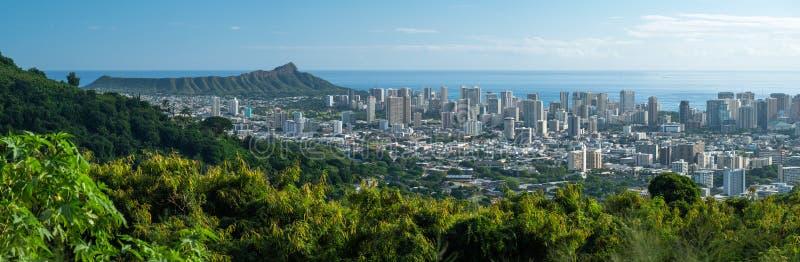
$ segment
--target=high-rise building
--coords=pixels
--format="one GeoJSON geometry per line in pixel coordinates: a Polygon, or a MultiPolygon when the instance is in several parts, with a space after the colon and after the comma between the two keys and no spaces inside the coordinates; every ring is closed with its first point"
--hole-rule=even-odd
{"type": "Polygon", "coordinates": [[[769,118],[768,105],[766,101],[761,99],[760,99],[756,101],[756,111],[757,127],[762,130],[766,130],[768,126],[769,118]]]}
{"type": "Polygon", "coordinates": [[[580,126],[581,122],[581,118],[579,116],[573,115],[569,115],[568,118],[568,136],[571,138],[579,138],[581,134],[581,130],[580,126]]]}
{"type": "Polygon", "coordinates": [[[723,174],[723,190],[725,194],[731,197],[738,197],[740,194],[745,192],[745,169],[724,169],[723,174]]]}
{"type": "Polygon", "coordinates": [[[789,184],[792,184],[798,181],[800,181],[800,167],[792,166],[794,167],[782,167],[779,171],[779,178],[781,182],[789,184]]]}
{"type": "Polygon", "coordinates": [[[530,100],[540,100],[540,97],[538,93],[530,93],[528,94],[527,95],[527,99],[530,100]]]}
{"type": "Polygon", "coordinates": [[[515,136],[515,130],[514,123],[515,119],[510,117],[506,117],[505,119],[504,117],[504,134],[505,138],[509,140],[513,140],[515,136]]]}
{"type": "Polygon", "coordinates": [[[448,98],[448,91],[446,86],[441,86],[439,95],[440,97],[440,102],[443,106],[448,103],[449,99],[448,98]]]}
{"type": "Polygon", "coordinates": [[[482,126],[483,127],[481,122],[476,120],[469,120],[464,123],[464,134],[467,135],[472,136],[481,134],[482,130],[482,126]]]}
{"type": "Polygon", "coordinates": [[[698,141],[696,142],[692,142],[684,143],[672,146],[672,160],[675,161],[681,159],[688,162],[692,163],[696,163],[696,155],[705,151],[705,143],[702,141],[698,141]]]}
{"type": "Polygon", "coordinates": [[[212,99],[212,106],[211,115],[214,116],[221,116],[220,109],[220,98],[217,96],[213,96],[212,99]]]}
{"type": "Polygon", "coordinates": [[[755,100],[755,94],[749,91],[745,92],[737,93],[736,95],[736,99],[743,100],[755,100]]]}
{"type": "Polygon", "coordinates": [[[739,108],[737,124],[739,128],[744,129],[753,129],[757,127],[757,117],[755,108],[751,106],[744,106],[739,108]]]}
{"type": "Polygon", "coordinates": [[[489,114],[500,114],[502,113],[501,102],[496,93],[487,93],[486,96],[486,113],[489,114]]]}
{"type": "Polygon", "coordinates": [[[608,105],[608,95],[605,93],[598,93],[596,97],[596,107],[598,114],[602,117],[607,117],[608,105]]]}
{"type": "Polygon", "coordinates": [[[515,106],[513,102],[513,95],[512,91],[501,91],[500,93],[501,109],[505,110],[504,109],[515,106]]]}
{"type": "Polygon", "coordinates": [[[367,122],[372,122],[375,120],[376,104],[376,100],[377,100],[375,96],[370,95],[367,99],[367,122]]]}
{"type": "Polygon", "coordinates": [[[788,116],[791,110],[791,96],[787,94],[783,93],[773,93],[769,96],[776,99],[776,114],[779,116],[788,116]]]}
{"type": "Polygon", "coordinates": [[[481,105],[482,103],[481,98],[481,88],[477,86],[473,86],[472,88],[469,88],[465,86],[461,86],[461,98],[464,99],[468,99],[470,100],[470,104],[475,105],[481,105]]]}
{"type": "Polygon", "coordinates": [[[398,95],[402,98],[403,98],[402,102],[403,104],[402,111],[403,109],[402,120],[403,118],[402,123],[407,125],[411,123],[412,121],[412,111],[411,100],[413,92],[410,88],[401,88],[398,93],[398,95]]]}
{"type": "Polygon", "coordinates": [[[766,102],[766,112],[767,122],[777,120],[778,116],[778,99],[774,97],[768,97],[763,100],[766,102]]]}
{"type": "Polygon", "coordinates": [[[675,161],[671,163],[670,164],[670,168],[671,172],[679,174],[684,175],[688,174],[688,162],[685,161],[681,159],[682,160],[675,161]]]}
{"type": "Polygon", "coordinates": [[[454,117],[455,116],[454,112],[446,111],[445,112],[441,112],[441,128],[444,129],[448,129],[453,127],[454,117]]]}
{"type": "Polygon", "coordinates": [[[717,99],[715,100],[707,100],[707,112],[706,125],[708,128],[715,129],[719,130],[722,126],[724,122],[730,119],[730,113],[728,110],[728,100],[717,99]]]}
{"type": "Polygon", "coordinates": [[[719,92],[718,95],[718,99],[734,99],[734,93],[732,92],[719,92]]]}
{"type": "Polygon", "coordinates": [[[692,179],[696,184],[701,185],[708,188],[714,187],[714,171],[705,169],[703,170],[695,170],[692,176],[692,179]]]}
{"type": "Polygon", "coordinates": [[[522,114],[522,118],[525,126],[535,128],[538,120],[546,120],[546,117],[542,101],[538,100],[524,100],[521,102],[522,114]]]}
{"type": "Polygon", "coordinates": [[[536,128],[537,136],[543,137],[547,137],[548,131],[548,121],[546,120],[539,120],[538,119],[536,128]]]}
{"type": "Polygon", "coordinates": [[[569,92],[565,92],[564,91],[560,92],[560,103],[562,108],[566,110],[569,110],[569,92]]]}
{"type": "Polygon", "coordinates": [[[404,124],[404,103],[405,99],[403,97],[393,96],[388,96],[386,102],[386,116],[388,121],[390,125],[404,124]]]}
{"type": "Polygon", "coordinates": [[[680,103],[679,108],[679,123],[683,124],[687,124],[691,118],[690,112],[690,102],[686,100],[682,100],[680,103]]]}
{"type": "Polygon", "coordinates": [[[234,97],[229,103],[229,113],[235,116],[237,116],[239,113],[239,103],[238,99],[234,97]]]}
{"type": "Polygon", "coordinates": [[[586,151],[584,150],[575,150],[569,152],[567,156],[567,162],[568,170],[579,171],[584,172],[587,170],[586,151]]]}
{"type": "Polygon", "coordinates": [[[426,101],[430,101],[432,98],[433,100],[433,89],[427,86],[423,88],[423,99],[426,101]]]}
{"type": "Polygon", "coordinates": [[[603,168],[602,157],[602,151],[598,149],[593,149],[595,150],[591,150],[586,153],[587,157],[587,159],[586,163],[587,167],[586,168],[590,170],[599,169],[603,168]]]}
{"type": "Polygon", "coordinates": [[[633,111],[635,108],[635,94],[633,90],[625,89],[627,90],[622,90],[620,93],[620,111],[622,112],[626,112],[633,111]]]}
{"type": "Polygon", "coordinates": [[[652,127],[654,127],[658,125],[658,119],[659,105],[656,96],[652,96],[648,98],[648,125],[652,127]]]}
{"type": "Polygon", "coordinates": [[[376,102],[376,104],[383,104],[385,101],[385,93],[383,88],[371,88],[370,91],[370,95],[374,97],[376,102]]]}

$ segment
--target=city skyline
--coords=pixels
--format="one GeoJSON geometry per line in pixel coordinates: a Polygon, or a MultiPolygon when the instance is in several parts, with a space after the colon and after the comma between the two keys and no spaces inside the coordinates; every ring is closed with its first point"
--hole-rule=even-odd
{"type": "Polygon", "coordinates": [[[150,2],[116,4],[92,1],[79,5],[68,3],[53,3],[46,5],[19,3],[8,7],[5,15],[0,18],[0,34],[14,36],[3,40],[3,52],[14,57],[22,67],[36,66],[48,70],[229,70],[262,69],[292,61],[312,70],[630,70],[793,70],[799,67],[800,45],[800,20],[798,6],[790,1],[771,1],[767,3],[744,1],[675,1],[667,3],[639,3],[566,1],[547,5],[533,2],[484,3],[468,1],[375,3],[358,1],[343,3],[314,2],[308,3],[240,2],[236,4],[216,3],[201,5],[190,2],[150,2]]]}

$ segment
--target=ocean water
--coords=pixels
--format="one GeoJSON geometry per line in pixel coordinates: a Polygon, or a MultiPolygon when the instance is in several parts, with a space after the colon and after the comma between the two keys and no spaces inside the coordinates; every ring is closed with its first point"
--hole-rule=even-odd
{"type": "MultiPolygon", "coordinates": [[[[681,100],[689,100],[692,107],[704,109],[707,100],[716,98],[718,91],[738,92],[751,91],[760,99],[772,93],[800,94],[800,71],[308,71],[337,85],[363,90],[375,87],[388,88],[409,87],[418,92],[428,85],[438,92],[440,86],[447,86],[449,99],[457,99],[461,85],[480,86],[483,91],[497,92],[511,90],[515,96],[524,97],[529,93],[538,93],[544,102],[558,101],[560,91],[588,91],[594,93],[607,93],[609,98],[618,101],[620,89],[634,89],[636,103],[646,103],[648,97],[656,96],[663,110],[676,111],[681,100]]],[[[76,71],[83,87],[103,75],[126,77],[158,77],[229,76],[243,73],[247,70],[231,71],[76,71]]],[[[64,80],[68,71],[46,71],[48,77],[58,80],[64,80]]]]}

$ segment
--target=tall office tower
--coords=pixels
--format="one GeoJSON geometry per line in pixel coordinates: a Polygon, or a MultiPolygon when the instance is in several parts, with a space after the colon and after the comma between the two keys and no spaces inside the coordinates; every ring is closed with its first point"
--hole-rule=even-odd
{"type": "Polygon", "coordinates": [[[777,120],[779,107],[778,106],[778,99],[774,97],[768,97],[763,100],[766,102],[766,109],[767,117],[768,121],[772,121],[777,120]]]}
{"type": "Polygon", "coordinates": [[[596,106],[598,114],[602,117],[606,117],[607,116],[608,104],[608,95],[605,93],[598,93],[596,97],[597,104],[596,106]]]}
{"type": "Polygon", "coordinates": [[[568,136],[571,138],[579,138],[581,134],[580,133],[580,129],[581,119],[579,116],[575,115],[569,115],[568,118],[568,136]]]}
{"type": "Polygon", "coordinates": [[[741,105],[740,100],[732,99],[726,99],[728,106],[727,110],[730,112],[730,116],[729,120],[738,120],[738,110],[741,105]]]}
{"type": "Polygon", "coordinates": [[[514,123],[515,119],[511,117],[507,117],[505,118],[504,119],[504,134],[505,138],[509,140],[513,140],[515,136],[515,130],[514,123]]]}
{"type": "Polygon", "coordinates": [[[422,112],[417,111],[412,114],[413,116],[412,118],[414,127],[421,127],[422,125],[422,112]]]}
{"type": "Polygon", "coordinates": [[[443,105],[447,104],[449,100],[448,95],[448,90],[446,86],[441,86],[440,88],[439,97],[440,95],[441,104],[443,105]]]}
{"type": "Polygon", "coordinates": [[[533,111],[534,115],[534,121],[544,120],[545,122],[547,119],[547,113],[544,108],[544,102],[540,100],[535,100],[534,103],[534,107],[533,111]]]}
{"type": "Polygon", "coordinates": [[[751,106],[743,106],[738,109],[738,115],[737,126],[742,129],[752,129],[756,128],[757,124],[757,117],[755,108],[751,106]]]}
{"type": "Polygon", "coordinates": [[[567,158],[567,162],[568,170],[585,172],[587,170],[586,159],[586,150],[575,150],[569,152],[567,158]]]}
{"type": "Polygon", "coordinates": [[[390,89],[386,89],[386,95],[385,100],[389,98],[387,97],[399,97],[399,91],[398,89],[388,88],[390,89]]]}
{"type": "Polygon", "coordinates": [[[537,123],[536,130],[537,136],[543,137],[547,137],[548,131],[548,121],[546,120],[538,120],[537,123]]]}
{"type": "Polygon", "coordinates": [[[466,86],[461,86],[461,98],[464,99],[469,99],[471,105],[475,105],[476,106],[482,104],[481,97],[481,88],[477,86],[470,88],[466,86]]]}
{"type": "Polygon", "coordinates": [[[729,120],[730,114],[728,108],[727,100],[715,99],[717,100],[707,100],[707,118],[706,127],[713,129],[720,129],[722,125],[725,121],[729,120]]]}
{"type": "Polygon", "coordinates": [[[211,115],[214,116],[220,116],[220,98],[217,96],[213,96],[212,99],[212,106],[211,115]]]}
{"type": "Polygon", "coordinates": [[[527,127],[535,127],[536,123],[536,121],[534,111],[534,100],[523,100],[521,103],[521,113],[522,117],[523,125],[527,127]]]}
{"type": "Polygon", "coordinates": [[[423,99],[426,101],[430,101],[433,97],[433,89],[427,86],[423,88],[423,99]]]}
{"type": "Polygon", "coordinates": [[[386,98],[386,116],[388,121],[390,125],[395,125],[404,124],[404,103],[405,99],[402,97],[394,96],[390,96],[386,98]]]}
{"type": "Polygon", "coordinates": [[[718,99],[734,99],[734,93],[732,92],[719,92],[718,95],[718,99]]]}
{"type": "Polygon", "coordinates": [[[743,100],[755,100],[755,94],[752,92],[749,91],[745,92],[741,92],[736,94],[736,99],[743,100]]]}
{"type": "Polygon", "coordinates": [[[376,97],[375,97],[371,95],[367,97],[367,122],[372,122],[375,120],[376,104],[376,97]]]}
{"type": "Polygon", "coordinates": [[[602,151],[598,149],[593,149],[595,150],[589,150],[586,155],[587,155],[586,168],[590,170],[599,169],[603,168],[602,157],[602,151]]]}
{"type": "Polygon", "coordinates": [[[229,103],[229,107],[228,109],[230,114],[237,116],[239,111],[239,103],[238,99],[234,97],[229,103]]]}
{"type": "Polygon", "coordinates": [[[355,96],[355,90],[353,89],[348,89],[348,103],[347,105],[351,108],[352,108],[356,107],[355,96]]]}
{"type": "Polygon", "coordinates": [[[455,116],[454,112],[446,111],[441,113],[441,128],[444,129],[448,129],[452,127],[454,122],[454,116],[455,116]]]}
{"type": "Polygon", "coordinates": [[[385,101],[385,93],[383,88],[371,88],[370,91],[370,95],[374,97],[376,102],[376,104],[383,104],[385,101]]]}
{"type": "Polygon", "coordinates": [[[403,97],[403,102],[402,111],[403,109],[402,118],[402,123],[407,125],[411,123],[412,121],[412,112],[411,99],[413,92],[410,88],[401,88],[398,93],[398,94],[402,99],[403,97]]]}
{"type": "Polygon", "coordinates": [[[633,111],[635,107],[635,94],[633,90],[625,89],[627,90],[622,90],[620,93],[620,112],[626,112],[633,111]]]}
{"type": "Polygon", "coordinates": [[[560,100],[561,108],[565,110],[567,110],[570,108],[569,105],[569,92],[565,92],[564,91],[560,92],[560,100]]]}
{"type": "Polygon", "coordinates": [[[528,94],[527,95],[527,99],[530,100],[540,100],[540,97],[538,93],[530,93],[528,94]]]}
{"type": "Polygon", "coordinates": [[[800,94],[797,94],[799,95],[795,95],[792,99],[791,106],[791,111],[789,115],[792,119],[793,121],[797,121],[800,120],[800,94]]]}
{"type": "Polygon", "coordinates": [[[652,96],[648,98],[648,125],[652,127],[654,127],[658,125],[658,120],[659,105],[656,96],[652,96]]]}
{"type": "Polygon", "coordinates": [[[515,106],[513,102],[513,95],[512,91],[501,91],[500,93],[501,109],[504,109],[515,106]]]}
{"type": "Polygon", "coordinates": [[[693,142],[684,143],[672,146],[671,152],[673,161],[681,159],[688,162],[692,163],[696,163],[696,155],[705,151],[705,143],[701,141],[693,142]]]}
{"type": "Polygon", "coordinates": [[[589,116],[589,110],[590,106],[585,104],[582,104],[578,106],[575,113],[583,119],[587,119],[589,116]]]}
{"type": "Polygon", "coordinates": [[[745,169],[725,169],[723,172],[723,190],[725,194],[731,197],[736,197],[745,192],[745,169]]]}
{"type": "Polygon", "coordinates": [[[488,114],[500,114],[502,113],[501,102],[497,95],[498,94],[487,92],[486,95],[486,105],[487,103],[486,112],[488,114]]]}
{"type": "Polygon", "coordinates": [[[767,130],[769,119],[769,113],[768,106],[769,108],[767,101],[760,99],[756,101],[756,111],[757,125],[759,129],[763,130],[767,130]]]}
{"type": "Polygon", "coordinates": [[[787,94],[781,93],[773,93],[769,96],[776,99],[776,113],[780,116],[788,116],[788,115],[791,110],[791,96],[787,94]]]}
{"type": "MultiPolygon", "coordinates": [[[[578,112],[582,112],[581,110],[584,105],[588,107],[590,105],[590,101],[591,93],[589,92],[573,92],[573,98],[572,111],[573,113],[578,112]]],[[[584,118],[588,116],[586,116],[582,114],[579,114],[584,118]]]]}
{"type": "Polygon", "coordinates": [[[587,123],[587,133],[592,134],[597,133],[598,131],[598,119],[596,115],[592,115],[594,116],[589,117],[587,123]]]}
{"type": "Polygon", "coordinates": [[[687,124],[691,118],[690,112],[690,102],[686,100],[682,100],[680,103],[679,108],[679,123],[683,124],[687,124]]]}

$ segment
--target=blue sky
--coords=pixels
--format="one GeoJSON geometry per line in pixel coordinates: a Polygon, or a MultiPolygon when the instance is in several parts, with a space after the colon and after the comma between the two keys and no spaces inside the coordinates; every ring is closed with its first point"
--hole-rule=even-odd
{"type": "Polygon", "coordinates": [[[36,66],[46,70],[228,70],[267,69],[292,61],[305,70],[338,69],[410,70],[800,70],[800,4],[792,1],[703,1],[393,1],[352,1],[78,1],[32,1],[5,3],[0,11],[0,51],[24,67],[36,66]]]}

